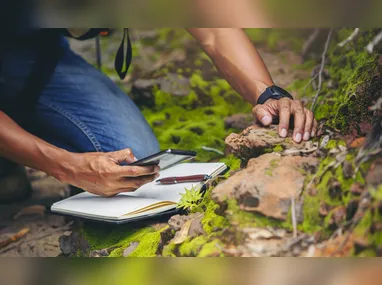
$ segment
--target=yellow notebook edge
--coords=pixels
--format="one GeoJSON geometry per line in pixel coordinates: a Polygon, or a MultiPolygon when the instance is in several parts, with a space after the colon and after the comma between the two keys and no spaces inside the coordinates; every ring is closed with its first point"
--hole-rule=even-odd
{"type": "Polygon", "coordinates": [[[122,215],[122,217],[127,217],[133,215],[139,214],[145,212],[163,207],[173,205],[177,205],[177,203],[170,201],[160,201],[162,202],[158,202],[145,207],[126,214],[122,215]]]}

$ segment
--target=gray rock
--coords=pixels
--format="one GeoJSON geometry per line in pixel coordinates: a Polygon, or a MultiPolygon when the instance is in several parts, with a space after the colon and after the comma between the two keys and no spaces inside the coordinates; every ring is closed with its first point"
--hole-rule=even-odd
{"type": "Polygon", "coordinates": [[[250,126],[254,123],[254,119],[252,114],[235,114],[224,119],[225,128],[233,128],[242,130],[250,126]]]}
{"type": "Polygon", "coordinates": [[[126,257],[127,257],[138,247],[139,243],[140,242],[132,242],[123,252],[123,256],[126,257]]]}
{"type": "Polygon", "coordinates": [[[75,256],[79,253],[84,254],[84,255],[90,251],[90,246],[88,242],[84,239],[79,231],[74,231],[70,234],[65,234],[61,236],[60,235],[59,242],[60,248],[63,254],[67,256],[75,256]]]}
{"type": "Polygon", "coordinates": [[[161,90],[167,93],[171,94],[175,96],[187,96],[190,92],[189,79],[182,76],[178,74],[169,73],[167,76],[162,78],[161,81],[160,86],[161,90]]]}

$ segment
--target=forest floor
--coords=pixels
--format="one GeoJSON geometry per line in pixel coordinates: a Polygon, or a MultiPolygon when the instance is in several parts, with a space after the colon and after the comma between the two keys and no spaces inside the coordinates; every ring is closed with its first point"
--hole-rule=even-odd
{"type": "MultiPolygon", "coordinates": [[[[325,69],[324,100],[319,101],[317,115],[321,123],[320,138],[297,145],[289,139],[279,139],[274,126],[265,129],[253,124],[251,109],[219,76],[210,61],[189,36],[183,32],[164,29],[148,31],[132,31],[134,60],[128,78],[120,82],[113,70],[113,59],[120,37],[101,38],[103,70],[133,98],[151,125],[158,138],[162,148],[192,149],[198,152],[197,161],[222,161],[231,167],[231,173],[212,182],[202,201],[187,201],[193,205],[188,216],[178,216],[153,224],[113,227],[77,223],[72,233],[68,219],[44,214],[38,205],[47,205],[68,195],[67,186],[57,183],[40,173],[34,171],[35,198],[29,201],[0,208],[1,234],[10,237],[26,227],[30,230],[23,238],[0,249],[0,256],[57,256],[62,251],[67,255],[108,256],[336,256],[361,255],[373,256],[381,254],[381,176],[380,141],[370,136],[376,115],[367,110],[379,99],[380,79],[378,71],[368,68],[367,62],[376,62],[377,70],[381,65],[375,57],[364,55],[346,76],[358,83],[355,90],[368,98],[361,118],[345,114],[345,120],[355,120],[358,127],[340,121],[337,111],[341,109],[339,97],[348,87],[340,75],[333,74],[335,67],[325,69]],[[366,69],[371,80],[360,80],[359,70],[366,69]],[[340,130],[346,126],[348,131],[340,130]]],[[[259,50],[276,84],[288,89],[296,97],[310,103],[315,92],[314,86],[302,91],[317,68],[319,57],[313,47],[311,59],[304,62],[299,49],[309,33],[305,31],[283,33],[277,30],[270,33],[260,30],[248,32],[252,40],[259,46],[259,50]]],[[[95,65],[94,41],[72,42],[73,49],[95,65]]],[[[337,51],[330,54],[333,63],[337,51]]],[[[353,56],[349,62],[359,60],[353,56]]],[[[322,46],[322,39],[316,45],[322,46]]],[[[345,62],[344,70],[349,70],[345,62]]]]}

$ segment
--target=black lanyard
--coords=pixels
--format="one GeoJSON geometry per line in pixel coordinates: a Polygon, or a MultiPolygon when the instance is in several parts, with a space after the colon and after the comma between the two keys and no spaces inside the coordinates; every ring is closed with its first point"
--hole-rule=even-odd
{"type": "Polygon", "coordinates": [[[115,69],[119,76],[121,80],[125,78],[132,60],[132,48],[130,39],[129,34],[129,30],[128,28],[124,28],[123,37],[121,44],[116,54],[115,61],[115,69]],[[125,41],[127,45],[127,49],[125,52],[125,41]]]}

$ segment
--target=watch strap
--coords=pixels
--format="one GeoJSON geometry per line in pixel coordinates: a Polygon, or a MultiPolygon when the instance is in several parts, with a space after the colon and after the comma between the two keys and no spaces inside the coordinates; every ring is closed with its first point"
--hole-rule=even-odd
{"type": "Polygon", "coordinates": [[[266,89],[257,100],[257,104],[264,104],[267,100],[271,99],[275,99],[278,100],[282,98],[288,98],[293,100],[293,96],[290,94],[285,90],[280,87],[274,85],[267,88],[266,89]]]}

